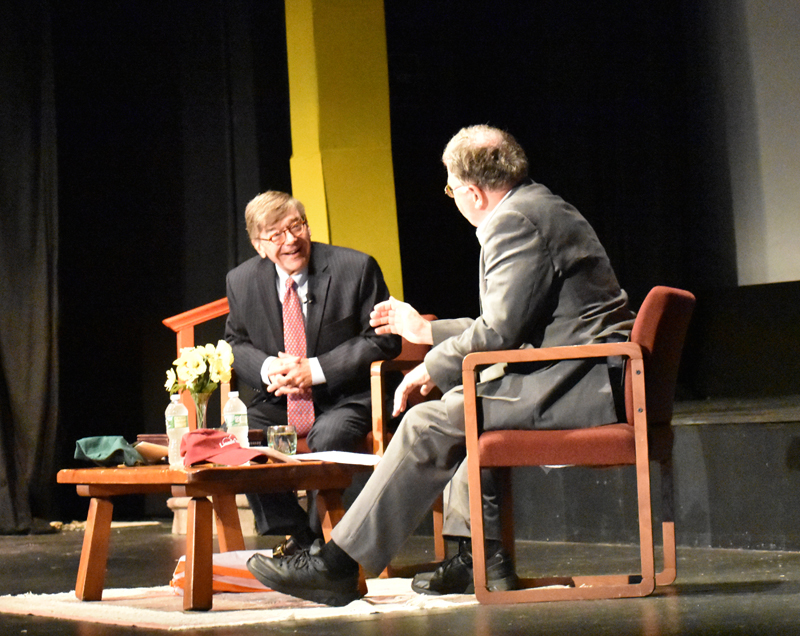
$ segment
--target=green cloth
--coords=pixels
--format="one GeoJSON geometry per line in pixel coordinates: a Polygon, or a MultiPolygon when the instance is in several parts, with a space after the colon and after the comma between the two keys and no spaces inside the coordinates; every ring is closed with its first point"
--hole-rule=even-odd
{"type": "Polygon", "coordinates": [[[75,459],[91,461],[100,466],[115,466],[121,464],[128,466],[146,463],[140,453],[121,436],[98,436],[83,438],[76,442],[75,459]]]}

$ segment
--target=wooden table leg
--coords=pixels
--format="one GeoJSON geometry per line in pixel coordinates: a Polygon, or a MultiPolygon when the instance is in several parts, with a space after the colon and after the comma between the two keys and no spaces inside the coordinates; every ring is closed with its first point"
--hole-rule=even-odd
{"type": "Polygon", "coordinates": [[[212,503],[205,497],[191,498],[188,504],[188,514],[186,548],[185,583],[183,606],[184,610],[210,610],[212,606],[212,583],[213,575],[212,552],[213,547],[212,534],[212,503]]]}
{"type": "Polygon", "coordinates": [[[107,562],[113,504],[110,499],[98,498],[91,498],[85,531],[75,591],[76,597],[83,601],[98,601],[102,599],[107,562]]]}
{"type": "Polygon", "coordinates": [[[218,540],[220,552],[225,552],[245,549],[244,539],[242,533],[238,510],[235,501],[235,495],[213,495],[212,502],[216,515],[218,540]]]}
{"type": "MultiPolygon", "coordinates": [[[[339,490],[319,490],[317,496],[317,507],[321,522],[323,535],[326,542],[330,541],[332,528],[343,518],[345,512],[342,499],[342,492],[339,490]]],[[[359,590],[363,596],[367,594],[366,576],[363,568],[359,565],[359,590]]]]}
{"type": "Polygon", "coordinates": [[[338,490],[319,490],[317,493],[317,508],[320,519],[323,536],[326,542],[330,540],[333,527],[339,522],[344,515],[344,508],[342,500],[342,493],[338,490]]]}

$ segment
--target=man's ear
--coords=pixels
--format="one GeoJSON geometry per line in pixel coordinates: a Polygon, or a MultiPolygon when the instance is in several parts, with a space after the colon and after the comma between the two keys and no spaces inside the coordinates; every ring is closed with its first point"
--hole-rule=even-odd
{"type": "Polygon", "coordinates": [[[256,240],[251,239],[251,243],[256,251],[262,259],[267,257],[267,253],[262,241],[256,240]]]}
{"type": "Polygon", "coordinates": [[[483,210],[487,208],[488,202],[488,198],[483,191],[483,190],[478,187],[474,185],[470,187],[470,192],[473,197],[474,204],[475,208],[479,210],[483,210]]]}

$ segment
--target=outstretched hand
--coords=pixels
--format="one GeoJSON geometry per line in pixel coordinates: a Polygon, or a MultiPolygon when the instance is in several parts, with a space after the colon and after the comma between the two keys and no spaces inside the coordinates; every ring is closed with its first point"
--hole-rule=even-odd
{"type": "Polygon", "coordinates": [[[409,304],[390,297],[389,300],[376,304],[370,315],[370,324],[375,330],[377,334],[398,334],[410,342],[418,344],[433,344],[431,323],[425,319],[409,304]]]}
{"type": "Polygon", "coordinates": [[[437,385],[432,381],[424,363],[422,363],[407,373],[395,392],[392,417],[396,417],[406,409],[408,397],[418,387],[422,396],[427,396],[437,385]]]}

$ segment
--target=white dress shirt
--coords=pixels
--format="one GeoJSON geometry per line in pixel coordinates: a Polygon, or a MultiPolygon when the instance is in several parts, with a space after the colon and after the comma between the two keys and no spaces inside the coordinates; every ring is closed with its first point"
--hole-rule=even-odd
{"type": "MultiPolygon", "coordinates": [[[[306,268],[291,276],[295,281],[297,293],[299,298],[304,319],[307,321],[308,291],[308,270],[306,268]]],[[[316,357],[308,359],[312,375],[312,384],[315,385],[326,383],[326,379],[318,359],[316,357]]],[[[286,282],[290,276],[284,271],[276,265],[277,279],[277,290],[280,301],[282,304],[286,293],[286,282]]],[[[263,382],[268,385],[272,383],[268,371],[272,361],[276,359],[276,356],[268,356],[262,366],[261,371],[261,377],[263,382]]]]}

